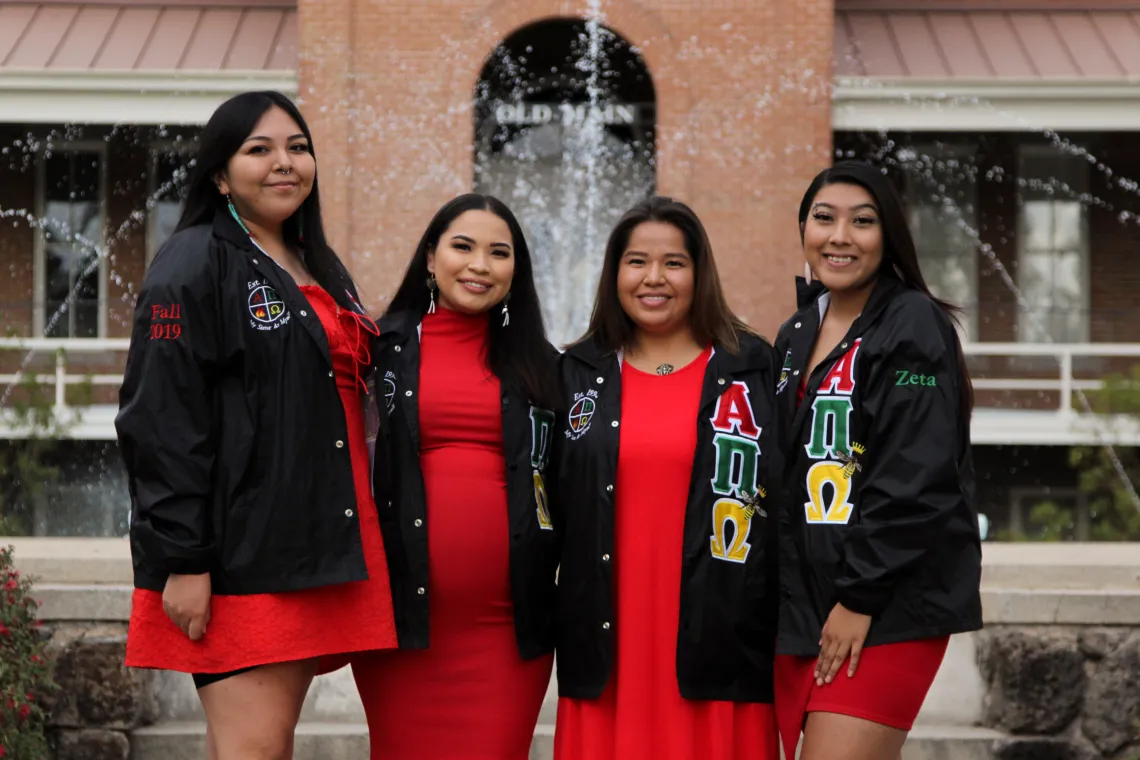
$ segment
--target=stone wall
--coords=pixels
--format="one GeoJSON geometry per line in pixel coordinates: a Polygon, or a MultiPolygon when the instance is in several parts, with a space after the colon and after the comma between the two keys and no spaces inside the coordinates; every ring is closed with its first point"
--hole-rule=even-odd
{"type": "Polygon", "coordinates": [[[982,723],[1011,735],[994,750],[1000,760],[1098,760],[1140,760],[1140,626],[1096,627],[1092,626],[998,625],[989,627],[978,636],[978,665],[985,683],[982,723]]]}
{"type": "Polygon", "coordinates": [[[151,682],[154,675],[148,671],[128,669],[124,664],[127,625],[123,623],[67,622],[44,625],[44,632],[49,638],[48,650],[55,663],[55,676],[60,688],[54,699],[49,725],[54,760],[130,760],[130,732],[157,720],[158,711],[151,682]]]}

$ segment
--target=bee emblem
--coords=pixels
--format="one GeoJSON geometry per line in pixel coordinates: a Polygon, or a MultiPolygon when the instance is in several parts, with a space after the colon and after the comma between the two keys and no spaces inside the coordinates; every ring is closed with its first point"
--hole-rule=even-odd
{"type": "Polygon", "coordinates": [[[865,446],[856,442],[851,443],[851,455],[845,455],[841,452],[838,456],[839,460],[845,464],[842,470],[842,476],[846,479],[850,479],[855,473],[862,471],[862,465],[857,458],[864,454],[866,450],[865,446]]]}
{"type": "Polygon", "coordinates": [[[746,492],[742,495],[742,499],[745,515],[750,521],[757,512],[762,517],[767,517],[767,513],[760,505],[761,500],[767,497],[766,490],[762,487],[758,487],[755,494],[749,494],[746,492]]]}

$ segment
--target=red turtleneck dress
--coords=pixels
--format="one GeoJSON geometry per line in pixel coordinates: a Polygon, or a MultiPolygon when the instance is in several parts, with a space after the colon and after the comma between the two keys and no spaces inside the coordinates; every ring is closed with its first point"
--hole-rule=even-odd
{"type": "Polygon", "coordinates": [[[685,515],[694,453],[697,443],[697,420],[703,377],[711,352],[707,350],[694,361],[670,375],[660,376],[640,371],[627,363],[622,366],[621,419],[616,488],[614,557],[617,634],[615,661],[608,685],[599,699],[559,699],[554,758],[560,760],[778,760],[779,754],[773,706],[769,704],[686,700],[681,696],[677,680],[676,662],[685,515]]]}
{"type": "MultiPolygon", "coordinates": [[[[134,591],[126,654],[126,665],[194,673],[224,673],[258,665],[312,658],[326,655],[396,647],[397,643],[385,550],[370,481],[370,463],[361,398],[361,372],[368,366],[368,335],[360,321],[365,318],[343,309],[320,286],[301,286],[302,291],[317,314],[326,333],[337,384],[346,419],[363,552],[369,580],[291,592],[243,595],[214,595],[211,600],[211,618],[204,636],[194,643],[164,614],[160,592],[138,589],[134,591]]],[[[313,504],[313,510],[328,506],[313,504]]]]}
{"type": "Polygon", "coordinates": [[[509,575],[509,535],[499,380],[487,371],[484,353],[489,315],[469,316],[441,309],[424,317],[421,333],[419,391],[420,461],[426,490],[430,597],[430,649],[380,652],[353,659],[353,671],[368,718],[372,760],[527,760],[540,706],[551,678],[552,655],[524,662],[517,650],[509,575]]]}

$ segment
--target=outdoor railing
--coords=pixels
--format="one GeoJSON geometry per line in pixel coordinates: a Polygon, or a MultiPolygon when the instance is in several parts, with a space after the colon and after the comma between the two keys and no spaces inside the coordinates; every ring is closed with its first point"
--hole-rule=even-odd
{"type": "Polygon", "coordinates": [[[9,396],[14,386],[29,380],[38,384],[52,386],[54,391],[54,407],[57,413],[68,410],[67,391],[69,386],[87,385],[117,389],[122,384],[125,355],[130,342],[127,338],[113,339],[0,338],[0,397],[9,396]],[[74,371],[76,366],[95,370],[81,373],[74,371]],[[45,364],[53,369],[45,373],[45,364]]]}
{"type": "MultiPolygon", "coordinates": [[[[1140,343],[1105,343],[1039,344],[1011,343],[968,343],[963,346],[978,395],[978,408],[1027,408],[1053,411],[1063,416],[1084,410],[1073,405],[1076,391],[1095,392],[1103,387],[1103,377],[1110,374],[1129,374],[1132,367],[1140,365],[1140,343]]],[[[68,387],[84,385],[107,389],[95,403],[111,403],[109,394],[119,388],[129,342],[127,338],[95,339],[0,338],[0,398],[11,396],[10,389],[29,378],[54,390],[54,406],[57,411],[68,411],[68,387]]]]}
{"type": "MultiPolygon", "coordinates": [[[[1033,395],[1036,399],[1057,397],[1053,410],[1063,415],[1074,412],[1074,395],[1077,391],[1094,392],[1104,388],[1103,377],[1112,374],[1127,376],[1135,366],[1140,365],[1140,343],[986,343],[965,343],[963,347],[971,373],[973,385],[976,392],[994,391],[1007,393],[1015,400],[1018,396],[1033,395]]],[[[977,408],[1018,406],[1015,404],[995,404],[980,397],[977,408]]],[[[1039,403],[1031,407],[1041,409],[1039,403]]]]}

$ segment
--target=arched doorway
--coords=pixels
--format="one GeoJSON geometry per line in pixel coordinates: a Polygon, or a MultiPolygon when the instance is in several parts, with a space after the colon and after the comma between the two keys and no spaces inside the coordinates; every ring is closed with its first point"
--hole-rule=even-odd
{"type": "Polygon", "coordinates": [[[655,176],[655,95],[652,79],[643,58],[628,41],[596,21],[557,19],[535,23],[513,33],[496,48],[481,72],[475,96],[475,190],[497,196],[510,206],[523,224],[534,259],[536,279],[551,340],[558,346],[580,335],[587,325],[607,235],[625,209],[653,192],[655,176]]]}

